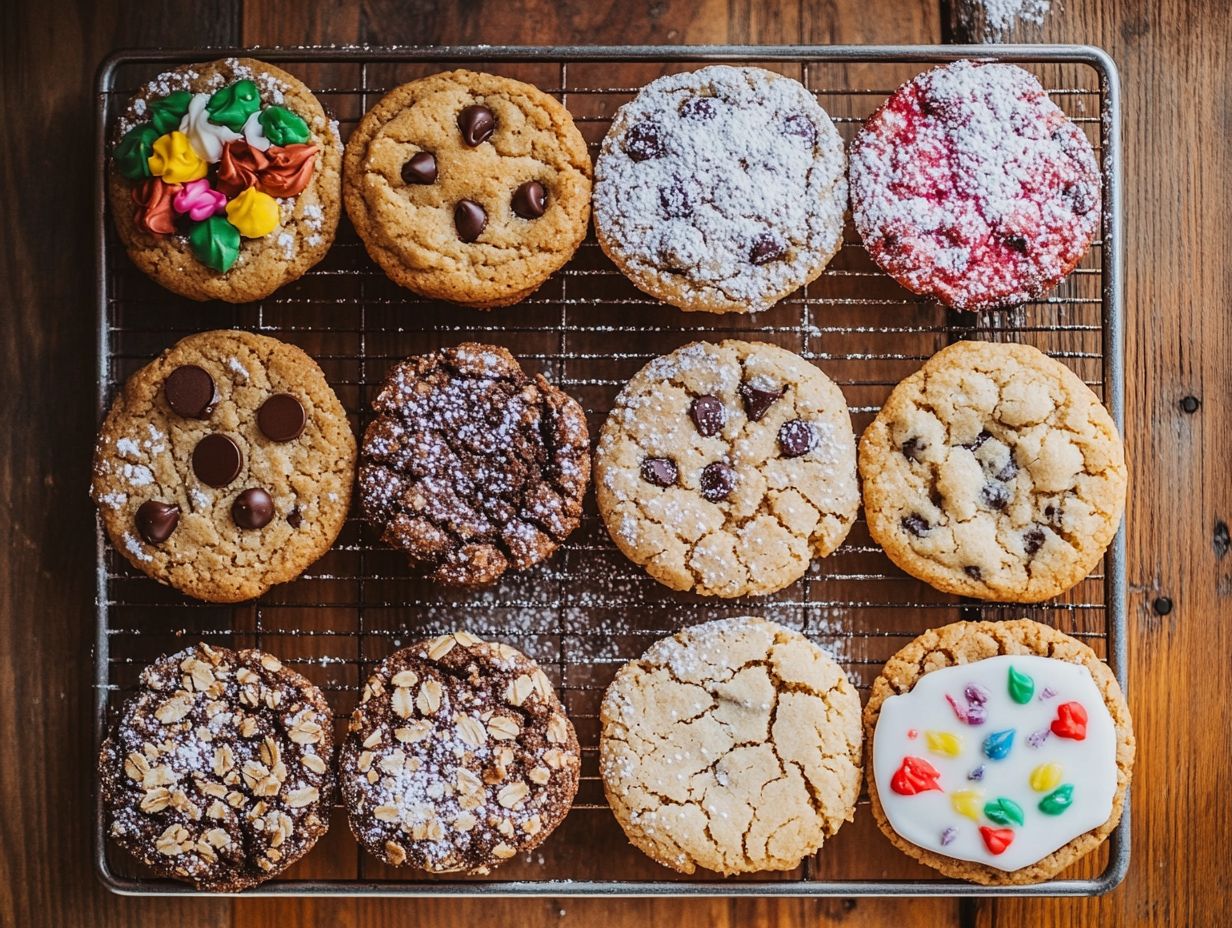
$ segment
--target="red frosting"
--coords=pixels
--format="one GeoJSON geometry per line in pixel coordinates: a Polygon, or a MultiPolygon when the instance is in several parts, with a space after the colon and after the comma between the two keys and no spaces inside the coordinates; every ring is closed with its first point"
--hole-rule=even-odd
{"type": "Polygon", "coordinates": [[[914,756],[905,756],[899,768],[891,778],[891,789],[901,795],[912,795],[931,790],[942,790],[936,779],[941,775],[927,760],[914,756]]]}
{"type": "Polygon", "coordinates": [[[258,189],[274,197],[288,197],[296,195],[306,188],[313,175],[318,146],[314,144],[295,144],[283,147],[271,146],[266,153],[268,165],[259,171],[258,189]]]}
{"type": "Polygon", "coordinates": [[[989,852],[994,855],[998,855],[1004,852],[1010,845],[1014,838],[1014,830],[1007,828],[994,828],[982,825],[979,830],[985,844],[989,852]]]}
{"type": "Polygon", "coordinates": [[[167,184],[160,178],[154,177],[145,180],[133,188],[131,193],[132,199],[136,206],[135,220],[138,226],[145,231],[154,234],[170,234],[175,232],[175,221],[176,215],[173,208],[173,198],[182,186],[178,184],[167,184]]]}
{"type": "Polygon", "coordinates": [[[258,185],[261,173],[269,166],[270,161],[266,154],[252,147],[243,139],[225,143],[218,165],[217,188],[230,198],[237,196],[247,188],[258,185]]]}
{"type": "Polygon", "coordinates": [[[1051,731],[1059,737],[1080,741],[1085,739],[1088,719],[1086,710],[1080,703],[1071,701],[1058,706],[1058,716],[1051,724],[1051,731]]]}

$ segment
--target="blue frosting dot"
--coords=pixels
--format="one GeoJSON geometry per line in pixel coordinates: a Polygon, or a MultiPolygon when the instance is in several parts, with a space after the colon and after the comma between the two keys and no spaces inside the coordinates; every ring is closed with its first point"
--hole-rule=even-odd
{"type": "Polygon", "coordinates": [[[1004,759],[1010,752],[1013,743],[1015,732],[1014,728],[992,732],[985,740],[983,744],[983,750],[986,756],[994,760],[1004,759]]]}

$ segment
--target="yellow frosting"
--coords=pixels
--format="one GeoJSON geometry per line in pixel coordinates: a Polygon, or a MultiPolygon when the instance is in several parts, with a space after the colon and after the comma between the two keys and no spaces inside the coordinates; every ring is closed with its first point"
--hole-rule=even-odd
{"type": "Polygon", "coordinates": [[[152,147],[152,153],[148,160],[148,165],[152,175],[161,177],[165,183],[174,184],[185,183],[205,177],[208,171],[208,163],[196,153],[186,135],[178,131],[173,131],[156,139],[152,147]]]}
{"type": "Polygon", "coordinates": [[[927,731],[925,735],[929,751],[946,756],[955,757],[960,754],[962,747],[962,742],[959,736],[949,732],[927,731]]]}
{"type": "Polygon", "coordinates": [[[983,797],[983,792],[975,790],[961,790],[951,793],[951,801],[953,809],[960,814],[975,821],[979,820],[983,797]]]}
{"type": "Polygon", "coordinates": [[[1042,764],[1033,769],[1029,777],[1029,783],[1032,789],[1038,792],[1047,792],[1052,790],[1061,782],[1063,771],[1059,764],[1050,762],[1042,764]]]}
{"type": "Polygon", "coordinates": [[[225,206],[228,219],[244,237],[253,238],[263,237],[278,227],[280,216],[279,207],[275,199],[253,187],[248,187],[225,206]]]}

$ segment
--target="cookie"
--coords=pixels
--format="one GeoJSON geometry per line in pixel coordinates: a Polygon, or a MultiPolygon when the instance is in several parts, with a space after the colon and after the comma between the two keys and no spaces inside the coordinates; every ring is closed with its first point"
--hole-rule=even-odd
{"type": "Polygon", "coordinates": [[[596,496],[600,515],[617,547],[658,581],[674,589],[724,597],[772,593],[805,575],[811,559],[829,554],[845,539],[859,509],[855,440],[846,402],[839,388],[825,374],[795,354],[771,344],[728,340],[719,343],[695,342],[650,362],[622,389],[602,429],[596,452],[596,496]]]}
{"type": "Polygon", "coordinates": [[[410,865],[431,872],[487,873],[493,866],[540,845],[567,815],[579,783],[580,753],[577,737],[548,678],[534,661],[506,644],[483,641],[461,630],[399,650],[380,663],[364,687],[340,755],[339,771],[342,792],[354,836],[368,851],[392,866],[410,865]]]}
{"type": "Polygon", "coordinates": [[[159,75],[138,91],[118,118],[111,152],[108,187],[115,228],[134,263],[165,288],[190,299],[241,302],[263,299],[322,260],[333,241],[340,213],[342,144],[337,124],[303,83],[280,68],[244,57],[179,67],[159,75]]]}
{"type": "Polygon", "coordinates": [[[92,494],[111,542],[135,568],[195,598],[215,602],[237,602],[259,596],[274,585],[294,579],[332,546],[348,515],[355,465],[355,440],[343,408],[317,364],[299,348],[259,334],[220,329],[188,336],[133,375],[116,398],[100,430],[94,456],[92,494]]]}
{"type": "Polygon", "coordinates": [[[124,705],[114,728],[100,748],[99,774],[108,832],[115,842],[163,876],[193,883],[198,890],[233,892],[257,885],[287,869],[308,852],[326,831],[334,788],[332,714],[319,688],[269,654],[254,650],[235,651],[202,643],[156,661],[143,671],[139,690],[124,705]]]}
{"type": "Polygon", "coordinates": [[[880,829],[901,851],[948,876],[989,885],[1037,883],[1051,878],[1099,846],[1120,821],[1136,748],[1129,711],[1114,675],[1088,646],[1048,626],[1024,619],[999,622],[960,622],[926,632],[893,656],[874,683],[864,715],[871,806],[880,829]]]}
{"type": "Polygon", "coordinates": [[[453,586],[482,586],[496,581],[507,569],[525,570],[548,558],[579,523],[590,472],[589,438],[585,415],[579,404],[540,375],[527,376],[510,353],[498,346],[467,343],[395,363],[371,406],[375,415],[364,433],[359,472],[359,491],[363,510],[384,542],[405,552],[411,564],[438,582],[453,586]]]}
{"type": "Polygon", "coordinates": [[[1016,66],[990,62],[957,61],[925,72],[900,87],[864,124],[852,142],[850,175],[853,216],[863,243],[877,264],[906,288],[960,310],[984,310],[1035,299],[1066,277],[1087,251],[1100,225],[1100,173],[1092,147],[1084,133],[1050,100],[1034,76],[1016,66]]]}
{"type": "Polygon", "coordinates": [[[422,295],[479,308],[502,307],[527,298],[571,258],[586,234],[590,214],[591,166],[587,145],[565,107],[532,85],[496,75],[457,70],[412,81],[389,92],[364,116],[346,147],[344,180],[345,208],[371,256],[394,282],[422,295]]]}
{"type": "Polygon", "coordinates": [[[796,81],[762,69],[715,66],[656,79],[616,113],[597,160],[594,204],[596,232],[603,250],[640,290],[685,310],[718,313],[760,312],[820,275],[840,247],[847,200],[846,159],[842,138],[810,92],[796,81]]]}
{"type": "Polygon", "coordinates": [[[1125,505],[1127,478],[1122,442],[1110,414],[1079,376],[1029,345],[959,342],[935,354],[918,372],[899,383],[861,438],[859,458],[868,532],[897,566],[941,591],[974,598],[1014,602],[1036,602],[1055,596],[1077,584],[1095,568],[1118,528],[1125,505]]]}
{"type": "Polygon", "coordinates": [[[608,802],[632,844],[662,865],[690,875],[699,867],[725,874],[794,869],[853,817],[861,779],[860,701],[854,686],[826,652],[795,631],[759,618],[711,620],[654,643],[641,658],[622,666],[605,694],[601,710],[600,769],[608,802]]]}

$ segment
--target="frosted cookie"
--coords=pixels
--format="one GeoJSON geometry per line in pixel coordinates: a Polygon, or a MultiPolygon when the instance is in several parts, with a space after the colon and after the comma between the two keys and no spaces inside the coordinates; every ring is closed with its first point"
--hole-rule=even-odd
{"type": "Polygon", "coordinates": [[[364,513],[378,530],[383,541],[405,552],[411,564],[447,586],[482,586],[496,581],[507,569],[525,570],[548,558],[580,522],[583,497],[590,477],[589,436],[584,412],[577,402],[539,375],[528,377],[508,351],[496,346],[466,343],[394,364],[372,405],[375,416],[364,433],[359,474],[359,490],[364,513]]]}
{"type": "Polygon", "coordinates": [[[948,876],[991,885],[1034,883],[1049,879],[1100,845],[1120,820],[1136,747],[1128,709],[1113,673],[1086,645],[1045,625],[1026,620],[998,622],[960,622],[927,632],[891,658],[875,682],[864,715],[871,805],[880,829],[905,853],[948,876]]]}
{"type": "Polygon", "coordinates": [[[587,145],[564,106],[532,85],[496,75],[457,70],[412,81],[389,92],[366,114],[346,145],[344,189],[347,212],[371,256],[393,281],[422,295],[482,308],[510,305],[528,297],[571,258],[587,232],[590,211],[591,165],[587,145]]]}
{"type": "Polygon", "coordinates": [[[342,145],[337,124],[303,83],[277,67],[247,58],[229,59],[184,66],[157,76],[140,90],[119,116],[110,160],[109,191],[115,227],[135,264],[167,289],[192,299],[243,302],[261,299],[302,275],[325,255],[333,241],[340,212],[342,145]]]}
{"type": "Polygon", "coordinates": [[[960,342],[939,351],[918,372],[899,383],[860,440],[860,465],[868,532],[899,567],[942,591],[970,597],[1013,602],[1035,602],[1055,596],[1078,583],[1095,568],[1118,528],[1126,501],[1127,475],[1123,447],[1114,422],[1093,392],[1068,368],[1028,345],[960,342]]]}
{"type": "Polygon", "coordinates": [[[658,581],[674,589],[727,598],[779,591],[805,574],[812,558],[828,555],[845,539],[859,507],[855,442],[846,402],[840,390],[825,374],[799,356],[771,344],[727,340],[720,343],[695,342],[651,362],[626,383],[603,426],[596,452],[596,495],[600,514],[617,547],[658,581]]]}
{"type": "Polygon", "coordinates": [[[235,330],[220,330],[188,336],[134,374],[114,401],[100,431],[95,450],[91,493],[112,543],[135,568],[191,596],[213,602],[236,602],[259,596],[272,586],[295,578],[331,547],[347,517],[355,468],[355,441],[344,409],[316,363],[299,348],[266,336],[235,330]]]}
{"type": "Polygon", "coordinates": [[[851,194],[854,221],[866,248],[880,267],[908,289],[962,310],[988,309],[1035,299],[1061,281],[1080,261],[1100,227],[1100,173],[1092,147],[1083,132],[1050,100],[1033,75],[1013,65],[963,60],[932,69],[904,84],[865,122],[851,145],[851,194]]]}
{"type": "Polygon", "coordinates": [[[597,160],[594,202],[596,232],[603,250],[642,291],[684,309],[717,313],[761,311],[820,275],[840,246],[847,199],[846,160],[843,143],[831,121],[808,90],[794,80],[761,69],[713,66],[656,79],[616,113],[597,160]]]}
{"type": "Polygon", "coordinates": [[[860,700],[841,668],[821,649],[798,633],[757,617],[706,622],[654,643],[642,656],[621,668],[606,692],[601,710],[600,770],[608,803],[632,843],[657,862],[689,875],[699,867],[726,874],[795,868],[853,816],[861,779],[860,700]]]}
{"type": "Polygon", "coordinates": [[[110,837],[160,875],[193,883],[200,891],[235,892],[260,883],[284,871],[307,853],[327,830],[334,788],[332,714],[320,689],[267,653],[199,644],[152,663],[142,672],[139,690],[127,700],[99,755],[100,790],[110,837]]]}
{"type": "Polygon", "coordinates": [[[389,865],[410,865],[431,872],[487,873],[493,866],[540,845],[567,815],[579,783],[580,757],[577,737],[548,678],[532,660],[506,644],[483,641],[461,630],[405,648],[385,658],[365,684],[340,755],[339,776],[352,830],[360,844],[389,865]]]}

